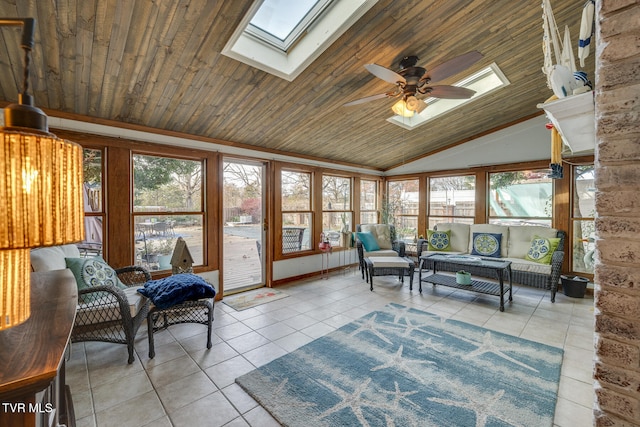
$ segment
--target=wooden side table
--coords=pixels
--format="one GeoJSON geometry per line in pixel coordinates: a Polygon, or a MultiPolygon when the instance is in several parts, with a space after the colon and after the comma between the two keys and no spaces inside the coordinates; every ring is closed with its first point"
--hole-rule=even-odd
{"type": "Polygon", "coordinates": [[[31,274],[31,314],[28,320],[21,324],[0,332],[0,359],[2,366],[0,370],[0,427],[27,427],[57,425],[75,426],[75,420],[69,387],[65,383],[65,369],[64,354],[68,344],[76,313],[77,299],[77,288],[74,276],[70,270],[58,270],[31,274]]]}

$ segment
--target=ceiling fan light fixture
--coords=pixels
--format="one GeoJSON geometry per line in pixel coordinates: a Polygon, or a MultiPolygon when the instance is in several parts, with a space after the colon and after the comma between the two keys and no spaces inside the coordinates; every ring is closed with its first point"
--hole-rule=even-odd
{"type": "Polygon", "coordinates": [[[427,107],[427,103],[422,100],[418,99],[414,96],[409,96],[406,100],[406,108],[419,114],[420,113],[427,107]]]}
{"type": "Polygon", "coordinates": [[[404,99],[401,99],[393,105],[392,108],[393,113],[400,116],[409,118],[414,116],[414,111],[410,109],[407,108],[407,104],[404,99]]]}

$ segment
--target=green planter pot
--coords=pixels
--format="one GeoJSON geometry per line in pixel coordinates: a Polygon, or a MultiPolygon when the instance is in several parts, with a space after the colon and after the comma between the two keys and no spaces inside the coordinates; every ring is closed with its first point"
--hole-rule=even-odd
{"type": "Polygon", "coordinates": [[[456,283],[460,285],[471,285],[471,274],[467,272],[457,272],[456,275],[456,283]]]}

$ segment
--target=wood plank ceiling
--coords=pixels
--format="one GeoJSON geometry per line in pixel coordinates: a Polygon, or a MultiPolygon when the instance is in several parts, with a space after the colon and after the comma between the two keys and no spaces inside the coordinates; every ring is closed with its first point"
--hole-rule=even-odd
{"type": "MultiPolygon", "coordinates": [[[[541,69],[543,63],[541,0],[381,0],[291,83],[227,57],[219,53],[253,1],[175,0],[102,0],[30,1],[0,0],[0,17],[35,17],[37,21],[31,83],[36,105],[51,115],[66,115],[90,121],[103,119],[212,138],[228,142],[384,170],[539,113],[536,105],[552,95],[541,69]],[[373,62],[396,70],[401,57],[417,54],[421,66],[435,65],[471,50],[479,50],[485,57],[463,75],[496,62],[512,84],[409,132],[387,121],[393,100],[379,100],[353,107],[342,107],[345,102],[390,90],[391,86],[368,73],[363,66],[373,62]]],[[[2,26],[0,44],[0,101],[15,102],[22,77],[22,54],[19,47],[19,30],[2,26]]],[[[575,52],[583,0],[551,0],[558,26],[570,25],[575,52]]],[[[593,81],[594,55],[589,56],[585,69],[593,81]]],[[[449,84],[463,77],[458,75],[439,83],[449,84]]]]}

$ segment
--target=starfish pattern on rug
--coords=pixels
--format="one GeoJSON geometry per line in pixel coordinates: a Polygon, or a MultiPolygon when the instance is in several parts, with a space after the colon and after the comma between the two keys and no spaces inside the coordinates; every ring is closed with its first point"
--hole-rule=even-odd
{"type": "Polygon", "coordinates": [[[373,333],[376,336],[381,339],[385,342],[389,344],[393,344],[386,336],[379,331],[379,326],[375,321],[377,314],[373,313],[375,314],[365,322],[359,327],[350,334],[350,336],[354,336],[361,332],[366,331],[373,333]]]}
{"type": "Polygon", "coordinates": [[[396,410],[398,407],[400,402],[403,401],[408,404],[417,407],[419,405],[406,398],[419,392],[415,390],[411,391],[402,392],[397,381],[394,381],[395,391],[385,391],[384,393],[393,396],[392,407],[396,410]]]}
{"type": "Polygon", "coordinates": [[[466,401],[459,401],[447,399],[435,398],[427,398],[427,400],[447,405],[468,409],[474,412],[476,416],[476,422],[475,427],[485,427],[486,424],[489,417],[493,417],[505,422],[514,427],[522,427],[518,424],[514,424],[513,421],[505,417],[497,410],[493,409],[497,402],[501,399],[504,394],[504,390],[499,390],[488,398],[479,398],[467,392],[462,388],[458,388],[458,390],[466,399],[466,401]]]}
{"type": "Polygon", "coordinates": [[[362,393],[367,389],[372,379],[369,376],[365,381],[355,388],[353,392],[350,393],[324,380],[319,380],[319,382],[339,396],[341,400],[337,404],[318,415],[319,420],[325,418],[331,414],[346,408],[350,409],[356,417],[363,427],[369,427],[369,424],[364,416],[362,407],[365,406],[377,407],[378,403],[367,401],[361,397],[362,393]]]}
{"type": "Polygon", "coordinates": [[[384,309],[370,313],[235,380],[283,425],[298,427],[313,425],[400,427],[421,427],[425,425],[441,427],[487,427],[491,425],[542,427],[552,427],[563,350],[412,308],[408,310],[401,305],[389,304],[384,309]],[[423,334],[424,329],[436,335],[423,334]]]}
{"type": "Polygon", "coordinates": [[[429,338],[426,340],[418,347],[420,350],[431,349],[439,353],[443,353],[442,346],[438,344],[433,342],[432,338],[429,338]]]}
{"type": "Polygon", "coordinates": [[[402,354],[404,349],[403,345],[400,346],[394,355],[391,356],[386,362],[381,365],[376,366],[371,368],[370,371],[377,371],[383,369],[394,368],[403,371],[410,376],[422,383],[425,382],[421,375],[416,375],[408,364],[409,362],[413,362],[416,364],[430,364],[435,365],[436,363],[432,361],[415,359],[409,359],[403,358],[402,354]]]}
{"type": "MultiPolygon", "coordinates": [[[[491,332],[487,331],[483,336],[483,340],[480,344],[477,349],[463,356],[463,359],[468,360],[479,356],[486,353],[492,353],[504,359],[530,370],[538,373],[538,370],[510,356],[506,355],[503,351],[508,351],[521,352],[520,347],[513,347],[501,348],[493,343],[491,332]]],[[[473,344],[478,345],[478,343],[461,337],[459,337],[463,340],[473,344]]]]}
{"type": "Polygon", "coordinates": [[[405,320],[406,323],[403,325],[399,323],[391,322],[386,322],[384,323],[401,326],[405,329],[401,336],[404,337],[409,337],[413,331],[419,331],[426,334],[439,338],[441,338],[441,335],[436,334],[430,331],[423,329],[424,325],[414,325],[410,318],[406,317],[405,320]]]}

